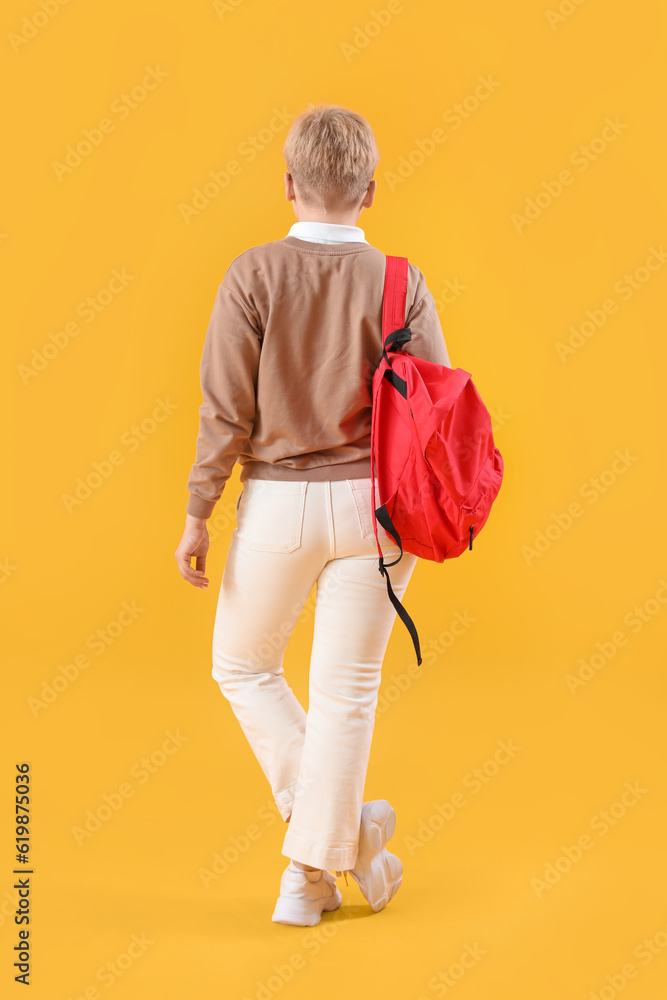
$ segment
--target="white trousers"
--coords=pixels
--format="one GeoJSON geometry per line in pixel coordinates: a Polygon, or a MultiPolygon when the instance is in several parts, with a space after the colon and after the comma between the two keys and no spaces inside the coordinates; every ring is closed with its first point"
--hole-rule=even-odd
{"type": "MultiPolygon", "coordinates": [[[[374,537],[370,477],[335,481],[297,481],[245,480],[237,507],[237,525],[232,534],[217,605],[212,648],[212,674],[230,705],[269,783],[282,818],[288,823],[282,854],[321,869],[348,870],[355,866],[363,796],[384,654],[397,616],[388,596],[385,578],[379,573],[377,545],[374,537]],[[315,583],[314,635],[309,667],[309,704],[307,714],[284,678],[283,660],[287,643],[315,583]]],[[[389,573],[392,588],[401,601],[418,558],[406,552],[389,573]]],[[[395,542],[378,526],[378,538],[387,563],[400,554],[395,542]]]]}

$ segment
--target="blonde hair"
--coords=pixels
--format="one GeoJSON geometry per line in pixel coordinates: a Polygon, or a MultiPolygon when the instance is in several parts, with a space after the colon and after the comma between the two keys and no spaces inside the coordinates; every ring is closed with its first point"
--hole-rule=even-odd
{"type": "Polygon", "coordinates": [[[379,154],[373,132],[367,121],[358,113],[336,104],[309,104],[306,109],[293,120],[285,140],[283,154],[301,200],[327,207],[342,205],[347,208],[357,206],[365,195],[379,160],[379,154]]]}

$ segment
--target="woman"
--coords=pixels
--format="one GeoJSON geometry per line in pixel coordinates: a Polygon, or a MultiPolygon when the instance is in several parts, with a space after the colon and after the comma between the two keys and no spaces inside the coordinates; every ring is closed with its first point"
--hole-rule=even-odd
{"type": "MultiPolygon", "coordinates": [[[[204,345],[200,371],[203,397],[196,457],[189,479],[185,533],[175,554],[182,577],[196,587],[206,588],[207,523],[237,460],[241,466],[242,490],[218,599],[213,638],[213,676],[230,705],[268,781],[281,816],[288,824],[281,853],[289,858],[272,920],[310,926],[342,901],[333,873],[350,872],[373,909],[382,909],[402,884],[402,863],[384,847],[395,831],[395,811],[385,799],[362,802],[384,654],[396,615],[379,572],[372,516],[379,499],[371,496],[370,447],[372,376],[382,354],[382,306],[385,254],[369,244],[356,220],[373,203],[378,152],[371,127],[359,114],[336,105],[311,105],[293,121],[285,142],[285,192],[298,220],[283,238],[249,248],[232,260],[219,287],[204,345]],[[307,715],[284,678],[283,661],[287,643],[313,586],[317,587],[307,715]]],[[[409,263],[406,323],[413,334],[406,353],[450,366],[435,303],[420,269],[409,263]]],[[[401,601],[418,558],[406,552],[392,571],[392,588],[401,601]]],[[[399,551],[388,535],[379,530],[382,549],[389,561],[399,551]]]]}

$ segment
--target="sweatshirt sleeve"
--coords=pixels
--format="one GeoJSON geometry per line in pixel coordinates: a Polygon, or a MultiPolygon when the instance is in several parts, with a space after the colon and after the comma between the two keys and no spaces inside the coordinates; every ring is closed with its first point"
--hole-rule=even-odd
{"type": "Polygon", "coordinates": [[[411,329],[412,339],[404,347],[405,352],[411,355],[425,360],[452,367],[449,357],[441,324],[433,296],[420,273],[416,301],[409,311],[405,325],[411,329]]]}
{"type": "Polygon", "coordinates": [[[187,513],[199,518],[210,518],[244,444],[253,430],[256,410],[256,389],[261,343],[261,331],[257,316],[247,302],[223,280],[218,289],[204,343],[200,367],[200,377],[203,400],[199,409],[199,428],[196,446],[196,455],[187,484],[188,494],[187,513]]]}

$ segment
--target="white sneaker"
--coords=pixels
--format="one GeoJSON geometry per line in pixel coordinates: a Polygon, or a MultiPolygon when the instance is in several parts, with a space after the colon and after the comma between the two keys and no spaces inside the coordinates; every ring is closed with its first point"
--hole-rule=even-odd
{"type": "Polygon", "coordinates": [[[402,882],[403,866],[399,858],[386,850],[385,846],[395,832],[396,818],[394,808],[385,800],[373,800],[362,804],[358,853],[355,867],[350,872],[373,910],[378,911],[385,907],[398,890],[402,882]]]}
{"type": "Polygon", "coordinates": [[[297,868],[291,860],[282,875],[280,893],[272,918],[273,922],[303,926],[313,926],[320,922],[322,911],[336,910],[342,904],[342,897],[333,874],[327,870],[308,871],[297,868]]]}

